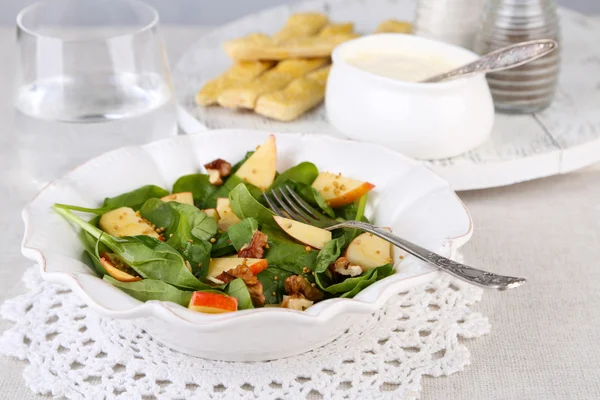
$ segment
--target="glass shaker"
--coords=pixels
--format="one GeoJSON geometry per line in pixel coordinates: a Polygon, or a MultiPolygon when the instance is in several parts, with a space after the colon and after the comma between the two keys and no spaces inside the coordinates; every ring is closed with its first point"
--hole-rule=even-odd
{"type": "Polygon", "coordinates": [[[415,26],[415,35],[438,40],[470,49],[473,49],[475,39],[479,25],[481,13],[483,9],[484,0],[419,0],[417,8],[415,26]]]}
{"type": "MultiPolygon", "coordinates": [[[[559,41],[559,24],[554,0],[488,0],[483,13],[475,47],[476,52],[483,54],[511,44],[538,39],[552,39],[559,41]]],[[[488,74],[487,78],[497,110],[510,113],[534,113],[544,109],[550,105],[556,92],[560,61],[560,51],[555,51],[550,54],[529,64],[509,70],[488,74]]]]}

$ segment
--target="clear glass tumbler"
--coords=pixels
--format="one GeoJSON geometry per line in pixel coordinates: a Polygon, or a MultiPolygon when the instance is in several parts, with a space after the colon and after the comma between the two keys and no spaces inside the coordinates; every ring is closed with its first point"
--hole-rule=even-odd
{"type": "Polygon", "coordinates": [[[16,121],[20,136],[20,157],[22,168],[39,185],[65,172],[68,168],[102,152],[121,146],[139,144],[176,134],[177,130],[175,108],[169,68],[163,44],[158,32],[158,13],[152,8],[138,0],[53,0],[33,4],[21,11],[17,18],[18,67],[15,100],[17,112],[16,121]]]}

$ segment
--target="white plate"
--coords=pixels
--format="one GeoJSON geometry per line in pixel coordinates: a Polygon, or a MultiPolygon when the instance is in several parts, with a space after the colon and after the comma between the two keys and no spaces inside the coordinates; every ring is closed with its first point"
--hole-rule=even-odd
{"type": "MultiPolygon", "coordinates": [[[[268,133],[244,130],[224,130],[166,139],[143,146],[122,148],[93,159],[43,189],[22,212],[26,227],[22,248],[24,256],[39,262],[44,280],[66,285],[102,314],[115,318],[135,319],[155,338],[168,346],[185,353],[212,359],[250,361],[274,359],[294,355],[319,347],[335,338],[351,325],[353,314],[374,312],[392,295],[432,279],[439,273],[411,256],[396,264],[397,273],[367,288],[353,299],[335,299],[323,301],[303,312],[274,308],[264,308],[217,315],[200,314],[173,303],[153,301],[143,303],[129,296],[97,277],[81,260],[83,248],[75,228],[50,208],[56,202],[92,207],[100,205],[103,199],[150,183],[169,188],[179,176],[198,171],[203,164],[217,158],[235,161],[266,139],[268,133]]],[[[453,256],[456,248],[468,240],[472,232],[471,220],[464,206],[446,182],[421,164],[380,146],[341,140],[325,136],[290,134],[277,136],[278,156],[278,170],[284,170],[303,160],[313,161],[321,170],[341,172],[348,176],[369,181],[376,185],[367,210],[367,215],[417,244],[447,256],[453,256]]]]}
{"type": "MultiPolygon", "coordinates": [[[[428,162],[430,167],[450,182],[455,190],[489,188],[572,171],[600,160],[600,83],[600,47],[597,43],[600,33],[600,23],[576,12],[560,9],[562,35],[561,56],[563,61],[557,97],[553,105],[544,112],[533,115],[517,116],[498,114],[491,139],[479,148],[454,158],[428,162]]],[[[227,68],[230,62],[220,46],[224,40],[255,32],[273,33],[279,29],[291,13],[303,10],[318,10],[328,13],[333,21],[354,21],[359,32],[372,32],[380,21],[391,18],[413,20],[416,0],[312,0],[274,8],[250,15],[225,25],[202,37],[190,47],[178,63],[174,71],[174,80],[181,125],[186,132],[193,133],[206,129],[235,128],[260,129],[276,132],[315,132],[340,136],[326,121],[324,109],[320,107],[291,123],[276,122],[250,113],[234,112],[216,107],[202,108],[195,105],[193,97],[204,81],[214,77],[227,68]]]]}

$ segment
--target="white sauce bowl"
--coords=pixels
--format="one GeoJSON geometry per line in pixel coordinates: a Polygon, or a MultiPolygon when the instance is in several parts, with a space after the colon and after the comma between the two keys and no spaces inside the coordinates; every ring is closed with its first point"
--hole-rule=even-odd
{"type": "Polygon", "coordinates": [[[490,136],[494,119],[494,108],[492,98],[484,75],[476,76],[438,83],[405,82],[363,70],[348,63],[347,59],[363,54],[398,52],[414,53],[425,52],[439,55],[457,66],[475,60],[479,55],[465,49],[441,42],[411,35],[397,34],[378,34],[363,37],[347,42],[337,47],[332,54],[333,64],[328,80],[325,101],[329,121],[337,130],[353,139],[382,144],[416,159],[439,159],[455,156],[479,146],[490,136]]]}

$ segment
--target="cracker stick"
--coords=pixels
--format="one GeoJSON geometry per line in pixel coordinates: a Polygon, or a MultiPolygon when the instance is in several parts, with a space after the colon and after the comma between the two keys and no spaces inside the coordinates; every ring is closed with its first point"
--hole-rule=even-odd
{"type": "Polygon", "coordinates": [[[337,24],[330,24],[326,26],[319,32],[318,36],[331,36],[339,34],[349,34],[354,32],[354,23],[339,23],[337,24]]]}
{"type": "Polygon", "coordinates": [[[328,57],[336,46],[359,35],[352,33],[341,33],[335,35],[327,36],[297,37],[278,44],[273,41],[269,42],[264,40],[259,41],[247,38],[236,39],[224,43],[225,50],[232,59],[239,60],[280,60],[290,58],[303,58],[328,57]]]}
{"type": "Polygon", "coordinates": [[[255,112],[264,116],[281,121],[290,121],[295,119],[307,111],[320,103],[324,98],[326,83],[330,67],[330,65],[310,73],[303,77],[297,79],[288,85],[285,89],[265,94],[259,97],[255,108],[255,112]]]}
{"type": "Polygon", "coordinates": [[[295,37],[304,36],[310,36],[314,35],[322,29],[328,22],[328,18],[326,15],[318,13],[298,13],[290,16],[287,21],[285,26],[277,33],[273,36],[273,40],[278,43],[288,40],[295,37]]]}
{"type": "Polygon", "coordinates": [[[233,87],[223,90],[218,99],[219,105],[229,108],[242,108],[253,109],[259,96],[264,94],[282,89],[295,79],[300,77],[322,66],[329,61],[325,58],[319,58],[315,59],[294,59],[281,61],[277,66],[258,77],[250,81],[240,82],[233,87]]]}
{"type": "Polygon", "coordinates": [[[413,32],[413,26],[411,23],[404,21],[400,21],[391,19],[382,22],[379,24],[375,32],[376,33],[404,33],[409,34],[413,32]]]}
{"type": "MultiPolygon", "coordinates": [[[[206,106],[216,104],[219,94],[227,88],[234,86],[239,82],[247,81],[253,79],[272,67],[276,63],[269,61],[246,61],[244,62],[236,62],[226,71],[219,76],[207,82],[196,94],[195,100],[198,105],[206,106]]],[[[279,32],[275,34],[275,41],[286,40],[299,36],[312,35],[317,33],[326,24],[328,19],[325,15],[316,13],[298,13],[289,17],[285,25],[279,32]]],[[[273,43],[273,39],[266,35],[261,33],[256,33],[246,36],[249,41],[259,43],[273,43]]]]}

